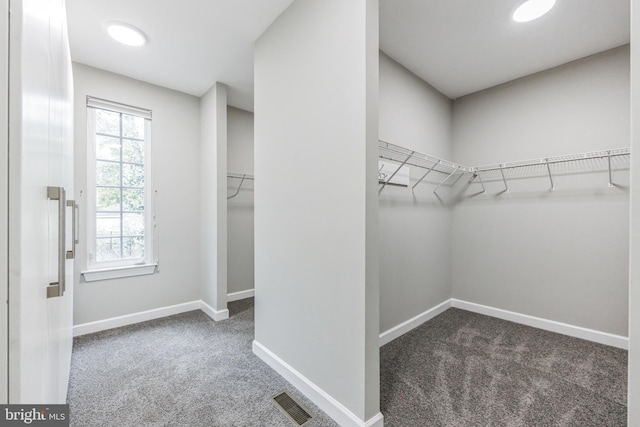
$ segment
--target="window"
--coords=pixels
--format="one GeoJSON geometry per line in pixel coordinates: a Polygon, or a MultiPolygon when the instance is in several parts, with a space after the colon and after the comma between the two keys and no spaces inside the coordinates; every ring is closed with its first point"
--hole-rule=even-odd
{"type": "Polygon", "coordinates": [[[154,257],[154,228],[153,201],[150,178],[150,147],[151,115],[150,111],[99,99],[87,97],[88,134],[87,200],[88,208],[88,272],[83,272],[86,281],[151,273],[155,270],[154,257]],[[90,275],[91,270],[101,270],[101,276],[90,275]],[[106,270],[118,271],[113,274],[104,274],[106,270]]]}

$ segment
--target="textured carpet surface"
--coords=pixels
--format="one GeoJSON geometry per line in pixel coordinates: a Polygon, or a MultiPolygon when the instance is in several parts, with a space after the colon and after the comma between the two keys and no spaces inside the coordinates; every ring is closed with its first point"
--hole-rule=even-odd
{"type": "Polygon", "coordinates": [[[294,425],[278,408],[272,400],[273,395],[285,390],[300,401],[316,417],[308,426],[338,426],[331,419],[252,353],[251,347],[254,335],[253,298],[229,303],[230,320],[214,322],[202,312],[195,311],[76,338],[74,342],[68,398],[71,415],[71,426],[85,427],[200,426],[250,426],[289,427],[294,425]]]}
{"type": "Polygon", "coordinates": [[[464,427],[477,426],[565,426],[596,427],[626,426],[627,351],[621,350],[457,309],[449,310],[383,347],[381,351],[381,408],[385,418],[385,427],[430,426],[464,427]]]}
{"type": "MultiPolygon", "coordinates": [[[[626,425],[626,395],[627,351],[620,350],[456,309],[451,309],[381,348],[381,405],[386,427],[560,426],[601,427],[626,425]]],[[[231,316],[228,321],[214,322],[200,311],[196,311],[75,338],[68,400],[70,404],[72,426],[133,426],[251,426],[288,427],[294,425],[270,399],[284,389],[307,407],[315,417],[310,426],[337,426],[333,421],[252,353],[251,346],[254,334],[253,298],[228,304],[231,316]]]]}

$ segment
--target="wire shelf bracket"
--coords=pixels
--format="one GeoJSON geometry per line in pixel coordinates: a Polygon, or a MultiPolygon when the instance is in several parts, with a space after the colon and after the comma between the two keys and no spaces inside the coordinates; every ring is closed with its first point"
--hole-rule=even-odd
{"type": "Polygon", "coordinates": [[[454,186],[463,176],[474,172],[471,168],[429,155],[423,154],[383,140],[379,140],[379,159],[393,162],[400,165],[388,180],[382,182],[381,191],[385,186],[404,165],[420,168],[425,170],[424,174],[410,187],[412,191],[427,178],[430,174],[438,173],[447,177],[438,188],[446,184],[449,187],[454,186]],[[448,182],[457,172],[460,174],[452,184],[448,182]]]}
{"type": "MultiPolygon", "coordinates": [[[[504,185],[505,189],[504,191],[505,193],[509,192],[509,190],[506,179],[504,174],[504,170],[501,166],[500,171],[504,185]]],[[[484,189],[484,186],[483,187],[484,189]]]]}
{"type": "Polygon", "coordinates": [[[461,169],[461,166],[459,166],[447,176],[433,191],[434,194],[439,197],[437,190],[441,188],[449,179],[461,169]]]}
{"type": "Polygon", "coordinates": [[[614,185],[612,181],[612,176],[611,157],[611,151],[608,151],[607,159],[608,163],[608,179],[609,177],[608,187],[614,187],[614,185]]]}
{"type": "Polygon", "coordinates": [[[549,159],[545,159],[545,163],[550,181],[551,186],[550,189],[552,191],[556,190],[555,189],[555,187],[549,163],[549,159]]]}
{"type": "MultiPolygon", "coordinates": [[[[433,191],[438,197],[438,190],[446,184],[449,187],[454,187],[464,175],[473,174],[469,184],[477,178],[485,194],[486,190],[482,175],[491,172],[499,173],[505,189],[500,193],[508,193],[510,190],[506,172],[512,170],[523,169],[536,166],[545,168],[550,184],[550,192],[556,189],[552,165],[583,161],[602,159],[607,161],[608,181],[608,187],[616,187],[613,178],[613,171],[612,160],[617,157],[629,157],[631,153],[630,148],[623,148],[573,154],[511,162],[470,167],[458,164],[429,155],[423,154],[386,141],[379,140],[379,158],[391,161],[400,165],[392,174],[390,180],[405,164],[427,170],[411,187],[412,192],[420,184],[424,182],[425,178],[435,172],[445,175],[445,179],[441,180],[433,191]],[[453,183],[448,183],[455,174],[460,174],[453,183]]],[[[389,180],[385,180],[382,184],[380,191],[385,187],[389,180]]]]}
{"type": "Polygon", "coordinates": [[[240,179],[240,182],[234,194],[227,196],[227,200],[231,199],[237,196],[238,196],[239,193],[242,187],[245,180],[254,180],[254,179],[253,175],[247,174],[241,174],[229,173],[231,174],[227,174],[227,178],[236,179],[240,179]]]}
{"type": "Polygon", "coordinates": [[[411,151],[411,152],[405,159],[392,174],[388,179],[384,180],[381,187],[379,191],[380,192],[384,189],[388,182],[390,182],[395,176],[407,163],[415,153],[415,151],[411,151]]]}
{"type": "Polygon", "coordinates": [[[427,177],[434,169],[437,166],[442,162],[442,160],[438,160],[438,161],[434,163],[420,179],[412,186],[412,190],[416,188],[415,187],[421,183],[423,179],[427,177]]]}
{"type": "Polygon", "coordinates": [[[474,176],[477,176],[481,185],[483,190],[482,193],[486,193],[486,189],[483,181],[481,176],[479,172],[476,172],[474,176]]]}

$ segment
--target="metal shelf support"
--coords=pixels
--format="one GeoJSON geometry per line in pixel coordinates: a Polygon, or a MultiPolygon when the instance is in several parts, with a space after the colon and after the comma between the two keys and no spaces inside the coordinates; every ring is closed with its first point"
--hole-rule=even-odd
{"type": "Polygon", "coordinates": [[[437,191],[443,185],[456,173],[460,170],[461,166],[457,166],[456,169],[447,176],[433,191],[433,193],[437,196],[438,196],[437,191]]]}
{"type": "Polygon", "coordinates": [[[611,151],[608,151],[607,159],[608,161],[608,174],[609,180],[608,187],[614,187],[614,185],[612,181],[612,177],[611,158],[611,151]]]}
{"type": "Polygon", "coordinates": [[[486,189],[483,181],[481,176],[479,172],[474,173],[476,174],[474,175],[478,177],[478,178],[483,190],[482,193],[486,193],[486,189]]]}
{"type": "MultiPolygon", "coordinates": [[[[615,158],[629,158],[631,154],[630,148],[621,148],[572,154],[518,161],[469,167],[458,164],[432,156],[423,154],[385,141],[379,141],[379,158],[391,161],[401,165],[389,179],[383,182],[381,190],[390,179],[394,177],[401,167],[407,165],[427,171],[412,186],[413,191],[417,185],[423,182],[428,175],[434,172],[446,175],[445,179],[437,185],[433,193],[437,195],[437,191],[446,184],[450,187],[455,186],[464,175],[471,174],[477,176],[483,188],[483,192],[487,192],[481,175],[491,172],[499,174],[505,189],[501,193],[510,192],[509,183],[506,177],[505,170],[525,170],[531,167],[536,170],[540,167],[546,168],[551,192],[556,189],[551,165],[560,164],[570,164],[574,162],[583,162],[591,160],[606,161],[606,165],[600,165],[600,171],[608,170],[608,187],[615,187],[616,185],[613,180],[614,164],[615,158]],[[453,184],[448,184],[450,180],[456,173],[460,174],[453,184]]],[[[471,183],[476,178],[472,176],[471,183]]]]}
{"type": "Polygon", "coordinates": [[[442,160],[438,160],[437,162],[433,164],[421,178],[412,186],[412,190],[419,184],[421,183],[424,178],[432,172],[437,165],[441,164],[442,160]]]}
{"type": "Polygon", "coordinates": [[[546,169],[547,167],[548,175],[550,180],[551,186],[550,190],[553,191],[555,190],[554,182],[550,168],[549,161],[549,159],[545,159],[546,169]]]}
{"type": "MultiPolygon", "coordinates": [[[[506,179],[505,178],[504,171],[502,167],[501,166],[500,171],[504,185],[505,189],[504,192],[509,192],[509,190],[506,179]]],[[[501,165],[504,166],[504,165],[505,164],[501,165]]]]}
{"type": "Polygon", "coordinates": [[[411,152],[395,171],[393,173],[389,178],[384,181],[383,180],[382,186],[379,191],[380,192],[382,191],[390,180],[394,178],[394,177],[400,170],[411,158],[414,155],[415,151],[411,151],[411,152]]]}
{"type": "Polygon", "coordinates": [[[231,173],[227,175],[227,178],[238,179],[240,179],[240,182],[234,194],[231,195],[227,197],[227,201],[228,200],[235,197],[237,197],[242,187],[244,182],[247,180],[254,180],[254,179],[253,175],[247,174],[241,174],[231,173]]]}

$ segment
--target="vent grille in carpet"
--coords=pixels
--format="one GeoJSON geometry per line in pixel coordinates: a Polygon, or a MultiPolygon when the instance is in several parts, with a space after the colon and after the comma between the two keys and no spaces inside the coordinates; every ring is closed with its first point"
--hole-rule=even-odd
{"type": "Polygon", "coordinates": [[[297,425],[301,426],[305,425],[313,419],[313,416],[292,397],[285,392],[283,392],[272,398],[277,403],[279,408],[297,425]]]}

